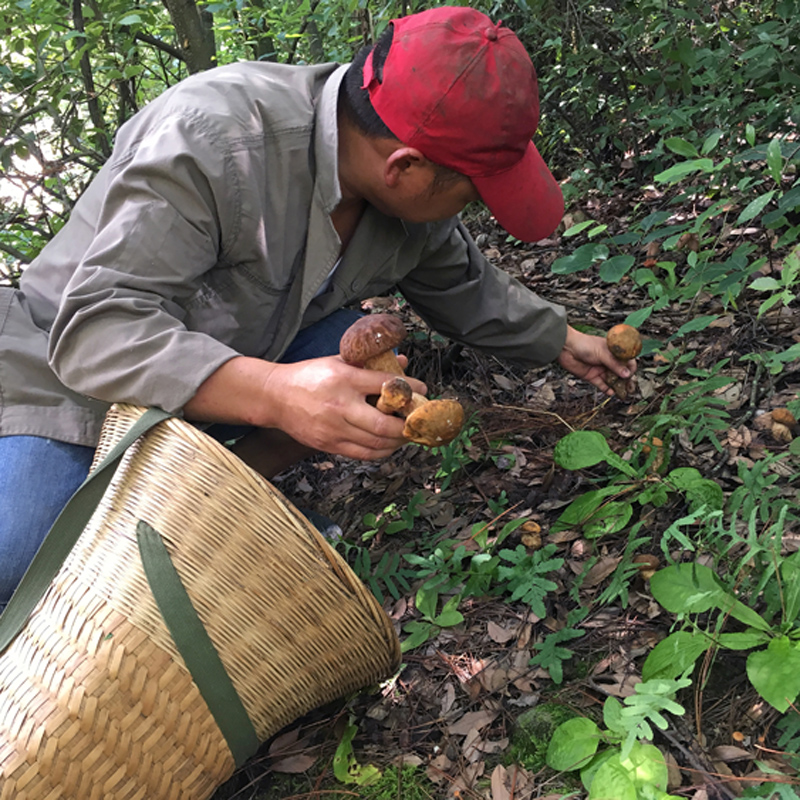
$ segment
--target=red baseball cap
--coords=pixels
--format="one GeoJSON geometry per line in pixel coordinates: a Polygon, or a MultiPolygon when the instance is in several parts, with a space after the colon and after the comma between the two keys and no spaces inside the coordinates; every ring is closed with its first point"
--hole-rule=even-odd
{"type": "Polygon", "coordinates": [[[368,90],[374,110],[397,138],[408,146],[417,148],[430,160],[468,176],[499,223],[517,239],[535,242],[551,234],[562,219],[564,207],[561,189],[530,139],[538,128],[539,112],[537,77],[532,62],[516,35],[500,23],[494,24],[486,15],[470,8],[444,6],[391,21],[395,29],[380,81],[373,69],[371,52],[365,61],[363,87],[368,90]]]}

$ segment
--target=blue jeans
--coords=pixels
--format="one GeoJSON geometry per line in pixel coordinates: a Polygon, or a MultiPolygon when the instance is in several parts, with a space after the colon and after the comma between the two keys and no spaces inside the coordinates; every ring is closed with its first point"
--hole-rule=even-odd
{"type": "MultiPolygon", "coordinates": [[[[50,528],[63,507],[88,475],[95,448],[69,444],[35,436],[0,436],[0,611],[3,609],[50,528]]],[[[300,332],[279,361],[289,363],[338,353],[340,336],[362,313],[343,308],[300,332]]],[[[212,425],[207,432],[222,441],[242,435],[248,430],[245,426],[212,425]]]]}

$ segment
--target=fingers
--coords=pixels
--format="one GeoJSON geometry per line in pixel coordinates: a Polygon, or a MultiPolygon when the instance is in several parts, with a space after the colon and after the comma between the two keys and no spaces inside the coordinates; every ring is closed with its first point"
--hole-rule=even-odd
{"type": "MultiPolygon", "coordinates": [[[[347,369],[353,371],[350,379],[354,388],[356,388],[366,396],[380,394],[382,384],[387,380],[395,376],[389,373],[358,368],[342,363],[347,369]]],[[[427,395],[427,386],[422,382],[410,376],[404,376],[414,392],[427,395]]],[[[408,360],[402,356],[398,359],[405,362],[404,367],[408,360]]]]}
{"type": "MultiPolygon", "coordinates": [[[[386,457],[408,441],[403,436],[404,421],[399,417],[383,414],[367,401],[368,397],[378,396],[385,381],[393,377],[390,373],[367,370],[348,365],[337,356],[277,366],[275,380],[281,387],[280,396],[273,399],[273,408],[278,406],[276,426],[301,443],[316,450],[363,460],[372,460],[386,457]]],[[[425,395],[427,388],[424,383],[409,377],[408,382],[414,391],[425,395]]]]}
{"type": "MultiPolygon", "coordinates": [[[[283,418],[283,426],[296,438],[315,449],[352,458],[372,460],[387,457],[406,442],[402,432],[404,424],[401,418],[383,414],[367,401],[367,397],[379,395],[383,383],[392,376],[386,373],[352,367],[337,359],[320,359],[315,362],[307,362],[303,367],[297,365],[294,376],[299,386],[294,394],[295,401],[283,418]]],[[[416,385],[425,388],[419,381],[412,381],[416,385]]]]}
{"type": "MultiPolygon", "coordinates": [[[[353,388],[364,396],[379,395],[384,382],[397,376],[384,372],[368,370],[356,368],[350,368],[355,369],[356,373],[352,378],[352,384],[353,388]]],[[[412,391],[425,395],[427,394],[427,387],[423,382],[406,375],[405,379],[411,387],[412,391]]]]}
{"type": "Polygon", "coordinates": [[[601,347],[599,354],[599,361],[604,364],[609,371],[623,379],[629,378],[636,370],[636,360],[632,359],[628,361],[621,361],[614,357],[614,356],[608,348],[604,339],[600,339],[601,347]]]}
{"type": "Polygon", "coordinates": [[[606,373],[604,369],[597,370],[593,369],[586,376],[587,380],[600,391],[609,396],[614,396],[614,391],[606,380],[606,373]]]}

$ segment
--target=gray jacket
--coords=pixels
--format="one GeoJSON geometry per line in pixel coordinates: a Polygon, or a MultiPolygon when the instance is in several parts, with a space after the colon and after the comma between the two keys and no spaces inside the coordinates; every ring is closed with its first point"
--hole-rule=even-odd
{"type": "Polygon", "coordinates": [[[367,208],[326,292],[314,297],[339,256],[340,242],[329,217],[338,202],[336,99],[345,68],[332,64],[302,67],[250,62],[221,67],[186,79],[154,100],[120,129],[112,155],[74,208],[69,221],[23,274],[20,290],[0,289],[0,435],[27,434],[94,446],[108,403],[119,401],[158,406],[177,414],[214,370],[238,354],[277,360],[300,329],[347,304],[397,287],[425,321],[445,336],[531,366],[549,363],[560,353],[567,331],[563,309],[545,302],[485,260],[457,218],[438,224],[408,224],[367,208]]]}

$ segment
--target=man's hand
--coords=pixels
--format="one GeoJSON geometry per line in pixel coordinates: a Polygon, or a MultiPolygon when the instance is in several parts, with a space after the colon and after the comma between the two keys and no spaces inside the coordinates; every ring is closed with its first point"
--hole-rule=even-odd
{"type": "Polygon", "coordinates": [[[609,370],[623,379],[628,379],[637,369],[635,358],[623,363],[614,358],[607,346],[605,338],[582,333],[568,325],[565,343],[557,361],[569,372],[591,383],[609,396],[613,396],[614,392],[605,381],[605,370],[609,370]]]}
{"type": "MultiPolygon", "coordinates": [[[[208,378],[185,408],[187,417],[197,420],[236,423],[281,430],[298,442],[312,449],[359,459],[378,459],[388,456],[407,441],[402,434],[404,423],[402,419],[384,414],[365,401],[367,396],[380,394],[382,384],[390,375],[347,365],[338,355],[288,364],[284,364],[243,357],[231,359],[208,378]]],[[[423,394],[428,390],[422,382],[408,378],[413,390],[423,394]]]]}

